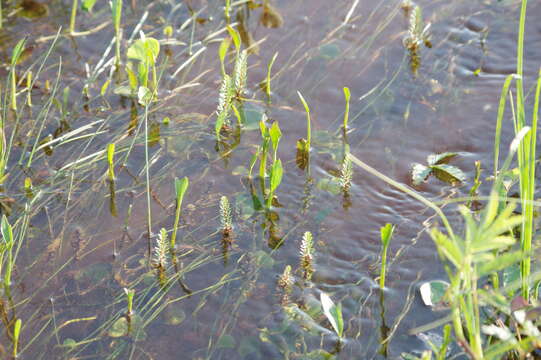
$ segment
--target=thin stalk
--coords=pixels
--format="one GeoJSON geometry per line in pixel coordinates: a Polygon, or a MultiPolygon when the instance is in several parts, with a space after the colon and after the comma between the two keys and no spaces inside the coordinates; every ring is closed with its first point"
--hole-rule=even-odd
{"type": "MultiPolygon", "coordinates": [[[[530,255],[533,230],[533,191],[535,183],[535,179],[531,176],[535,174],[534,164],[535,158],[530,156],[535,155],[535,148],[530,148],[535,142],[536,133],[534,128],[533,131],[529,132],[521,143],[517,154],[519,166],[520,178],[520,188],[523,211],[523,219],[521,235],[521,246],[524,257],[521,263],[522,295],[525,299],[529,300],[529,280],[531,265],[531,260],[530,255]]],[[[517,48],[517,78],[516,82],[517,94],[516,104],[517,118],[516,122],[518,131],[526,126],[525,119],[523,81],[523,64],[524,42],[526,12],[527,4],[527,0],[522,0],[517,48]]]]}
{"type": "Polygon", "coordinates": [[[69,31],[70,29],[70,34],[73,34],[75,31],[75,26],[77,11],[78,4],[78,0],[73,0],[72,4],[72,8],[70,20],[70,26],[69,31]]]}
{"type": "Polygon", "coordinates": [[[144,118],[145,130],[145,156],[146,178],[146,182],[147,204],[147,228],[149,239],[150,239],[152,233],[151,228],[151,206],[150,183],[149,166],[150,166],[149,162],[148,139],[148,105],[143,108],[145,108],[144,118]]]}
{"type": "Polygon", "coordinates": [[[266,79],[265,88],[267,97],[270,103],[271,95],[271,84],[270,86],[271,78],[271,70],[274,63],[278,55],[278,52],[276,52],[270,62],[268,66],[266,79]]]}

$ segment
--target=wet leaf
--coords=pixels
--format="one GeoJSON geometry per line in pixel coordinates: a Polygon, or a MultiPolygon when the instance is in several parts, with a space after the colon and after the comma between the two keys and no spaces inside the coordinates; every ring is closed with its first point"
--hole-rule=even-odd
{"type": "Polygon", "coordinates": [[[418,163],[414,163],[412,169],[412,181],[413,185],[417,186],[419,185],[427,179],[431,172],[431,169],[428,167],[418,163]]]}
{"type": "Polygon", "coordinates": [[[164,312],[165,319],[165,323],[169,325],[178,325],[182,323],[186,318],[186,314],[185,313],[181,308],[169,305],[167,308],[164,312]]]}
{"type": "Polygon", "coordinates": [[[446,292],[449,287],[449,283],[441,280],[433,280],[435,281],[424,282],[420,287],[420,292],[423,303],[427,306],[433,307],[441,304],[444,300],[446,292]]]}
{"type": "Polygon", "coordinates": [[[448,162],[453,158],[459,154],[455,152],[443,152],[445,153],[436,154],[432,154],[427,157],[427,162],[429,166],[435,165],[444,164],[448,162]]]}
{"type": "Polygon", "coordinates": [[[443,164],[439,165],[433,165],[430,167],[435,176],[439,179],[445,182],[451,183],[462,182],[466,181],[466,175],[458,167],[450,165],[443,164]]]}
{"type": "Polygon", "coordinates": [[[341,304],[335,305],[329,296],[325,293],[321,291],[320,297],[322,308],[325,315],[331,324],[333,328],[337,335],[341,338],[343,333],[343,321],[341,304]]]}
{"type": "Polygon", "coordinates": [[[276,8],[266,2],[263,7],[263,11],[260,18],[260,23],[264,26],[270,28],[277,28],[283,26],[283,18],[276,8]]]}
{"type": "Polygon", "coordinates": [[[109,336],[114,338],[126,336],[128,333],[128,323],[126,318],[125,317],[121,317],[115,321],[109,330],[108,333],[109,336]]]}

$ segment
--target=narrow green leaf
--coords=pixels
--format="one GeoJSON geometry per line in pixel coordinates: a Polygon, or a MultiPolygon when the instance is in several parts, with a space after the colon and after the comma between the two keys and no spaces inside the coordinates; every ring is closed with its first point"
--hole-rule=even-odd
{"type": "Polygon", "coordinates": [[[9,249],[13,244],[13,235],[12,228],[8,221],[6,216],[2,214],[1,225],[1,231],[3,239],[6,244],[6,245],[9,249]]]}
{"type": "Polygon", "coordinates": [[[499,271],[509,267],[518,262],[524,257],[521,251],[516,251],[498,255],[500,256],[495,257],[493,261],[489,262],[484,262],[479,265],[477,269],[477,273],[478,277],[482,277],[491,273],[499,271]]]}
{"type": "Polygon", "coordinates": [[[339,309],[337,307],[331,299],[325,292],[321,292],[320,297],[322,308],[325,315],[331,324],[336,334],[340,337],[342,337],[343,331],[343,323],[341,305],[339,309]]]}
{"type": "Polygon", "coordinates": [[[88,12],[92,12],[92,10],[97,0],[83,0],[81,6],[83,11],[88,12]]]}
{"type": "Polygon", "coordinates": [[[21,39],[16,45],[13,49],[11,59],[11,65],[12,67],[16,65],[17,64],[22,53],[23,53],[26,40],[27,39],[21,39]]]}
{"type": "Polygon", "coordinates": [[[179,207],[180,209],[183,199],[183,198],[188,188],[189,184],[189,177],[185,177],[181,179],[175,178],[175,193],[177,201],[177,207],[179,207]]]}
{"type": "Polygon", "coordinates": [[[389,243],[394,231],[394,225],[388,223],[380,229],[381,239],[381,241],[384,247],[387,247],[389,243]]]}
{"type": "Polygon", "coordinates": [[[239,33],[233,28],[232,27],[228,25],[227,28],[227,30],[233,41],[235,45],[236,50],[239,51],[240,51],[241,41],[239,33]]]}

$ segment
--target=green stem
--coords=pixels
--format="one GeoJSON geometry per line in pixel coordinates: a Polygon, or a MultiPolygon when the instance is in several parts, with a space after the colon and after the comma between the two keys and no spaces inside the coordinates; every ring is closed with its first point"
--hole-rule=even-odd
{"type": "Polygon", "coordinates": [[[70,34],[73,34],[75,31],[75,26],[77,11],[78,4],[78,0],[73,0],[72,4],[72,8],[70,22],[70,26],[69,31],[70,29],[70,34]]]}

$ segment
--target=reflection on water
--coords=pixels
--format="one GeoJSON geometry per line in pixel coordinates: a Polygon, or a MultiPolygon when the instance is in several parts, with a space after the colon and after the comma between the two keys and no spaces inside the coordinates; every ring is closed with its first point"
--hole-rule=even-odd
{"type": "MultiPolygon", "coordinates": [[[[10,302],[1,304],[3,320],[7,325],[22,317],[22,358],[178,359],[180,354],[189,359],[308,359],[395,358],[401,353],[425,349],[422,339],[409,335],[407,330],[441,317],[422,306],[415,291],[418,281],[444,277],[434,247],[425,232],[426,221],[434,222],[433,214],[419,203],[359,169],[343,164],[346,150],[400,182],[411,184],[410,167],[413,162],[424,163],[428,154],[452,151],[460,154],[453,163],[469,176],[464,186],[453,188],[433,178],[416,188],[429,198],[443,199],[467,194],[473,182],[478,159],[483,169],[490,169],[495,117],[501,86],[506,75],[513,72],[518,5],[512,2],[420,1],[407,11],[395,1],[312,0],[247,2],[233,7],[230,19],[249,49],[247,99],[237,110],[243,122],[242,130],[233,122],[231,131],[217,142],[213,131],[221,73],[218,51],[226,30],[222,2],[201,0],[177,3],[159,2],[125,4],[124,40],[138,38],[139,29],[161,41],[169,56],[159,64],[159,100],[150,107],[148,136],[152,228],[172,230],[175,216],[174,178],[190,177],[190,188],[184,201],[173,261],[161,265],[158,283],[147,245],[143,109],[135,101],[112,94],[115,87],[129,80],[126,74],[112,75],[113,27],[101,26],[111,15],[105,3],[78,17],[78,27],[86,36],[60,36],[29,94],[20,86],[19,98],[30,95],[34,105],[19,120],[9,167],[12,172],[3,189],[2,209],[28,216],[28,231],[18,255],[10,302]],[[263,115],[279,123],[283,135],[277,155],[283,162],[284,175],[270,211],[265,211],[265,189],[252,159],[261,140],[259,122],[263,115]],[[379,274],[379,228],[387,222],[398,226],[390,247],[386,292],[379,291],[375,280],[379,274]],[[322,290],[343,307],[345,339],[339,343],[318,302],[322,290]],[[299,245],[306,230],[314,235],[313,276],[305,280],[299,268],[299,245]],[[309,157],[297,140],[306,138],[306,115],[296,91],[305,97],[311,112],[312,142],[309,157]],[[227,235],[220,230],[220,197],[229,197],[233,227],[227,235]],[[103,149],[110,143],[116,143],[116,180],[109,183],[103,149]],[[345,103],[343,88],[351,89],[348,134],[341,129],[345,103]],[[278,53],[271,71],[271,100],[267,101],[265,84],[270,59],[278,53]],[[126,317],[127,300],[123,288],[135,290],[132,317],[126,317]],[[30,168],[24,168],[34,141],[36,151],[30,168]],[[33,196],[25,196],[24,178],[29,178],[33,196]],[[419,46],[428,40],[425,25],[430,22],[430,47],[419,46]],[[347,187],[338,179],[349,171],[347,187]]],[[[65,3],[41,4],[26,1],[5,18],[1,49],[3,63],[8,63],[13,45],[25,34],[33,50],[17,67],[37,71],[55,37],[58,26],[70,23],[65,3]],[[40,16],[29,16],[28,9],[37,9],[40,16]]],[[[526,35],[525,75],[535,74],[540,47],[526,35]]],[[[11,347],[8,333],[0,343],[2,358],[11,347]]],[[[530,20],[525,33],[536,34],[539,24],[530,20]]],[[[504,127],[503,144],[512,138],[512,126],[504,127]]],[[[540,4],[530,6],[528,17],[540,14],[540,4]]],[[[16,114],[11,114],[7,124],[15,124],[16,114]]]]}

